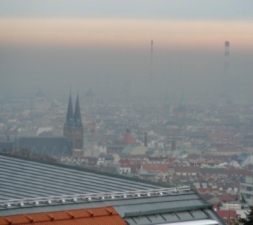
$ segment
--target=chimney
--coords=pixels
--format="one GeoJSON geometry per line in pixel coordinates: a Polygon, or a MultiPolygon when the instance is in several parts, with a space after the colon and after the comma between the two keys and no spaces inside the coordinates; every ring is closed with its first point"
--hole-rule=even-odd
{"type": "Polygon", "coordinates": [[[147,147],[147,132],[145,132],[144,139],[144,146],[147,147]]]}
{"type": "Polygon", "coordinates": [[[173,151],[177,150],[176,149],[176,140],[172,140],[171,149],[173,151]]]}

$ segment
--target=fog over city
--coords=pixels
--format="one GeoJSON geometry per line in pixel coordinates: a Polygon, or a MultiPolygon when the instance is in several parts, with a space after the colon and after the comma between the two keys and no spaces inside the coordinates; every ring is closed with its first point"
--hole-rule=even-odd
{"type": "Polygon", "coordinates": [[[151,2],[147,1],[118,2],[110,1],[91,1],[87,2],[77,1],[67,1],[63,2],[45,1],[24,2],[14,1],[5,2],[1,1],[0,22],[1,37],[0,51],[1,97],[27,97],[32,96],[41,88],[48,97],[60,98],[67,95],[71,89],[78,89],[81,96],[91,89],[96,97],[128,96],[135,99],[146,97],[152,99],[163,99],[167,90],[172,101],[179,99],[183,90],[186,94],[188,100],[217,101],[221,95],[224,75],[224,41],[230,41],[229,69],[225,83],[229,86],[229,95],[235,100],[242,92],[247,101],[252,101],[252,47],[252,17],[248,1],[220,2],[197,1],[193,2],[175,1],[166,2],[162,1],[151,2]],[[153,40],[153,52],[151,57],[151,40],[153,40]]]}
{"type": "Polygon", "coordinates": [[[21,224],[34,225],[75,224],[160,225],[253,225],[253,34],[253,1],[247,0],[83,0],[1,0],[0,5],[0,225],[21,224]]]}

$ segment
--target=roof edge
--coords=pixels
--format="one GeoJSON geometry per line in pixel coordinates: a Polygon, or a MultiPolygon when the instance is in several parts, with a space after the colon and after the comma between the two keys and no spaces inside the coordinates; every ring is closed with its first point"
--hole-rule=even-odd
{"type": "Polygon", "coordinates": [[[208,209],[212,209],[212,204],[209,204],[208,202],[208,204],[196,206],[186,207],[178,207],[168,210],[169,209],[153,210],[145,211],[133,212],[125,213],[125,217],[123,218],[132,217],[143,215],[152,215],[160,213],[170,213],[183,211],[192,210],[196,210],[205,208],[208,209]]]}

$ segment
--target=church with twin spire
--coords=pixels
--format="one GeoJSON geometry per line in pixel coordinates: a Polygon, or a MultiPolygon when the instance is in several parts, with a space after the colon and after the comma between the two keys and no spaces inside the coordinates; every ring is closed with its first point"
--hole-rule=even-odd
{"type": "Polygon", "coordinates": [[[72,98],[70,93],[69,99],[67,112],[66,119],[63,129],[63,136],[70,139],[71,140],[72,150],[73,156],[80,156],[84,153],[83,152],[84,130],[81,117],[80,107],[79,100],[79,96],[77,95],[75,106],[75,110],[73,112],[72,98]]]}
{"type": "Polygon", "coordinates": [[[10,142],[7,150],[15,149],[16,152],[21,152],[20,154],[24,154],[22,152],[25,152],[31,156],[29,157],[40,156],[44,156],[46,155],[59,158],[62,157],[82,157],[84,152],[83,153],[84,137],[84,128],[82,123],[80,107],[79,101],[79,97],[77,94],[76,100],[75,107],[73,111],[72,98],[70,94],[69,99],[67,113],[65,122],[63,126],[63,136],[44,136],[18,137],[12,142],[10,142]]]}

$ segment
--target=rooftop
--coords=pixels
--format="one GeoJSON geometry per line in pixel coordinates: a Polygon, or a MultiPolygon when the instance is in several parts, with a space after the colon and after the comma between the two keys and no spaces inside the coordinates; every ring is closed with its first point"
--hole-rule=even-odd
{"type": "Polygon", "coordinates": [[[16,215],[4,217],[0,218],[0,225],[7,225],[11,224],[13,225],[32,224],[36,225],[37,224],[51,225],[58,224],[66,224],[70,225],[85,224],[100,225],[98,224],[122,225],[126,225],[126,223],[118,214],[112,207],[104,207],[102,208],[83,209],[77,210],[65,211],[46,213],[40,213],[21,215],[16,215]]]}
{"type": "Polygon", "coordinates": [[[0,154],[0,216],[5,216],[35,213],[65,211],[81,209],[91,209],[112,206],[123,219],[130,225],[141,225],[171,223],[187,221],[194,221],[210,219],[218,221],[219,225],[225,224],[213,210],[211,205],[206,202],[199,194],[187,187],[170,188],[163,184],[147,182],[117,175],[103,173],[85,169],[51,163],[43,163],[11,156],[0,154]]]}

